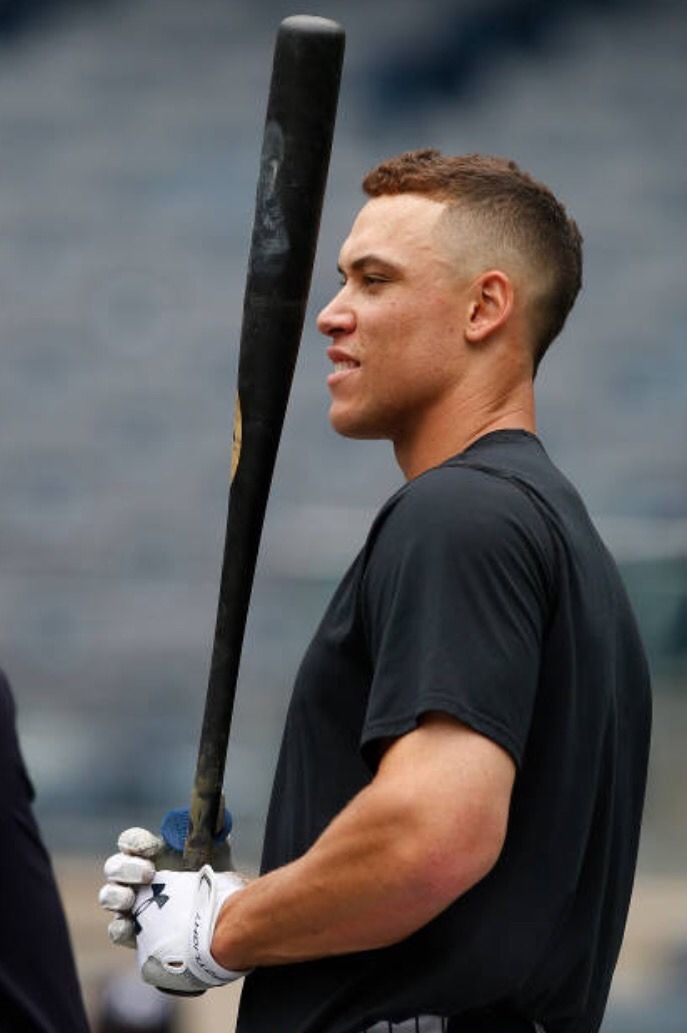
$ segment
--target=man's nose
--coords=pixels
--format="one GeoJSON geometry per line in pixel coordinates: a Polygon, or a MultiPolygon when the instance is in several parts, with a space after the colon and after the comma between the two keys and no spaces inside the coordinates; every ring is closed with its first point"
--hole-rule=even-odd
{"type": "Polygon", "coordinates": [[[345,304],[339,293],[322,309],[317,318],[317,328],[323,335],[331,337],[341,334],[349,333],[355,328],[355,317],[350,307],[345,304]]]}

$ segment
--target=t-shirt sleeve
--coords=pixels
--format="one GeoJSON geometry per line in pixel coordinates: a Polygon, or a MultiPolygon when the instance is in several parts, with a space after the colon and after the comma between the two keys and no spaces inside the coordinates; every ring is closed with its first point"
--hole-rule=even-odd
{"type": "Polygon", "coordinates": [[[551,541],[543,519],[522,489],[499,476],[465,467],[441,467],[410,483],[380,520],[370,545],[362,589],[362,610],[373,670],[370,696],[361,737],[361,748],[368,763],[374,764],[377,740],[400,736],[416,727],[423,712],[436,711],[451,715],[504,747],[520,765],[537,689],[542,641],[551,595],[552,572],[551,541]]]}

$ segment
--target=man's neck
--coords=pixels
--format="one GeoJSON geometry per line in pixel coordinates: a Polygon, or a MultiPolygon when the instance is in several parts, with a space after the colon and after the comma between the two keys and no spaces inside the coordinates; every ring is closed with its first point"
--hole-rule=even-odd
{"type": "Polygon", "coordinates": [[[396,459],[407,480],[411,480],[427,470],[464,451],[477,440],[487,434],[498,430],[515,429],[536,433],[535,407],[532,386],[529,381],[500,402],[480,403],[473,397],[462,404],[456,403],[426,417],[422,424],[414,427],[413,433],[393,441],[396,459]]]}

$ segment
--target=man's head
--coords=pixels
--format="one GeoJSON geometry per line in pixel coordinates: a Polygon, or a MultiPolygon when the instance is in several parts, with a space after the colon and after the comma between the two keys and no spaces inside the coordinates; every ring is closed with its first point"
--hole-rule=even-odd
{"type": "Polygon", "coordinates": [[[363,181],[363,189],[370,198],[412,193],[446,204],[444,227],[447,247],[454,249],[465,270],[479,271],[489,268],[503,268],[517,277],[528,297],[533,367],[535,372],[548,346],[561,331],[581,286],[582,272],[582,238],[577,226],[550,190],[509,160],[483,155],[445,156],[435,149],[408,152],[385,161],[369,172],[363,181]]]}
{"type": "Polygon", "coordinates": [[[362,184],[370,199],[359,214],[340,252],[341,290],[319,316],[318,328],[333,340],[329,353],[336,369],[328,381],[332,395],[331,421],[336,430],[350,437],[389,437],[401,450],[412,441],[441,436],[454,421],[487,423],[520,392],[521,397],[548,343],[560,329],[580,285],[580,235],[552,194],[506,161],[490,158],[445,158],[435,151],[418,151],[389,160],[369,173],[362,184]]]}

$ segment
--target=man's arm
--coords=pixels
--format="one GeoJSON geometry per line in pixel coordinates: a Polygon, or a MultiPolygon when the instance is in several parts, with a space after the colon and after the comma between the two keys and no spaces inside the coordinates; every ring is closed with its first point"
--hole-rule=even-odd
{"type": "Polygon", "coordinates": [[[515,764],[505,749],[445,714],[428,714],[417,729],[393,741],[383,754],[375,779],[346,806],[303,857],[252,882],[246,889],[229,898],[220,913],[211,946],[213,957],[226,969],[241,970],[381,947],[400,941],[432,919],[487,874],[498,859],[505,837],[515,764]]]}

